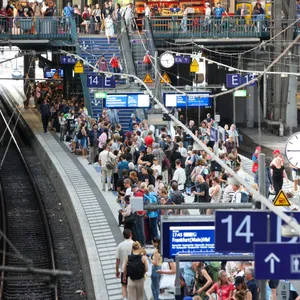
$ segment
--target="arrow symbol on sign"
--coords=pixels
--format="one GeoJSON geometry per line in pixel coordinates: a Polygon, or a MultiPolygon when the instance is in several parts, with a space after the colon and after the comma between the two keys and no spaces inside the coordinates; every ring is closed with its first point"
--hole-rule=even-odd
{"type": "Polygon", "coordinates": [[[264,261],[266,262],[266,263],[270,261],[270,273],[273,274],[275,273],[275,261],[279,263],[280,261],[280,260],[274,253],[270,253],[265,259],[264,261]]]}

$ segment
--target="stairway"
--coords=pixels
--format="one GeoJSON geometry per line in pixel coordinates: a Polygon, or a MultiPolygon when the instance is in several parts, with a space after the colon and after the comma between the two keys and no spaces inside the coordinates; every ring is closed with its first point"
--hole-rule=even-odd
{"type": "MultiPolygon", "coordinates": [[[[94,67],[102,54],[104,56],[109,66],[109,71],[111,71],[111,67],[109,62],[114,52],[118,58],[121,59],[121,54],[119,48],[118,41],[116,37],[111,38],[111,43],[108,45],[106,37],[97,35],[91,36],[79,36],[78,41],[81,51],[81,57],[91,63],[94,67]]],[[[89,93],[92,109],[92,116],[97,119],[101,115],[103,106],[103,99],[94,99],[94,94],[96,90],[93,88],[89,88],[89,93]]],[[[134,113],[133,109],[119,109],[119,116],[120,122],[124,130],[128,130],[129,122],[131,113],[134,113]]],[[[126,78],[119,78],[116,84],[116,89],[120,89],[125,88],[126,78]]],[[[85,74],[88,75],[95,74],[90,68],[85,66],[85,74]]],[[[107,92],[104,88],[102,91],[107,92]]]]}
{"type": "MultiPolygon", "coordinates": [[[[148,48],[147,40],[144,33],[133,33],[135,34],[130,34],[130,41],[132,52],[134,62],[136,71],[138,77],[143,80],[146,74],[145,65],[144,67],[143,60],[146,52],[145,48],[145,46],[147,50],[148,48]]],[[[150,74],[153,79],[154,77],[154,71],[153,67],[150,71],[150,74]]]]}

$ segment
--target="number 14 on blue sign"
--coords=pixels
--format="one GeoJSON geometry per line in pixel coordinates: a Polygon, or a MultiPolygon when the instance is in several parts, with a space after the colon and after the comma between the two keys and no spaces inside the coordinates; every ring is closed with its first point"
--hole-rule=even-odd
{"type": "Polygon", "coordinates": [[[221,211],[216,211],[215,236],[215,248],[217,252],[253,252],[253,242],[263,242],[267,240],[267,229],[268,217],[266,212],[261,211],[251,212],[252,211],[247,212],[243,211],[239,212],[221,211]]]}
{"type": "Polygon", "coordinates": [[[114,76],[109,77],[97,75],[87,75],[86,79],[87,81],[87,87],[90,88],[114,88],[115,86],[115,80],[114,76]]]}

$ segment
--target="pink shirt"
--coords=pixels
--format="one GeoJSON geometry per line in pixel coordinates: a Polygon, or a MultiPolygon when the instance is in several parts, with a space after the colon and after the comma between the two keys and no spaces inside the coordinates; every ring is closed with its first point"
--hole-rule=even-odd
{"type": "Polygon", "coordinates": [[[104,131],[99,137],[98,140],[99,144],[98,142],[98,146],[101,150],[103,148],[107,141],[107,135],[104,131]]]}

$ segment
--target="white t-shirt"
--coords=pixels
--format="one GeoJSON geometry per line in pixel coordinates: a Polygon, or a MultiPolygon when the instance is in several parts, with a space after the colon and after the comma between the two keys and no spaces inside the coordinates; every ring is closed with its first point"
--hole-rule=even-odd
{"type": "Polygon", "coordinates": [[[154,172],[154,175],[157,176],[161,175],[161,166],[159,165],[153,165],[152,168],[153,170],[157,170],[157,172],[154,172]]]}
{"type": "Polygon", "coordinates": [[[120,261],[120,265],[119,269],[122,274],[124,269],[124,264],[127,256],[131,254],[133,241],[132,239],[126,239],[117,246],[116,253],[116,259],[119,259],[120,261]]]}
{"type": "Polygon", "coordinates": [[[125,195],[132,196],[132,191],[131,187],[130,187],[126,189],[125,195]]]}
{"type": "Polygon", "coordinates": [[[181,168],[177,168],[174,173],[172,180],[176,180],[178,184],[178,188],[179,190],[183,190],[184,189],[184,185],[186,181],[186,174],[184,169],[180,167],[181,168]]]}

